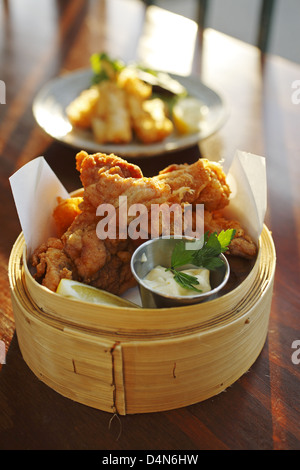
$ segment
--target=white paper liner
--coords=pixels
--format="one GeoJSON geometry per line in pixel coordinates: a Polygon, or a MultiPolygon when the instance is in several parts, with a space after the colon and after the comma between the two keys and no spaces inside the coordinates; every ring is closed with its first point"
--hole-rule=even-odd
{"type": "Polygon", "coordinates": [[[69,194],[48,164],[42,155],[31,161],[22,167],[9,178],[10,183],[15,203],[25,240],[27,249],[27,255],[30,256],[33,251],[51,236],[55,236],[55,232],[54,221],[52,215],[53,211],[57,204],[57,197],[68,198],[69,194]]]}
{"type": "Polygon", "coordinates": [[[235,155],[226,178],[231,190],[230,200],[230,204],[224,211],[224,215],[229,218],[236,218],[254,241],[257,242],[262,231],[267,205],[267,196],[266,169],[265,158],[249,153],[238,150],[235,155]]]}

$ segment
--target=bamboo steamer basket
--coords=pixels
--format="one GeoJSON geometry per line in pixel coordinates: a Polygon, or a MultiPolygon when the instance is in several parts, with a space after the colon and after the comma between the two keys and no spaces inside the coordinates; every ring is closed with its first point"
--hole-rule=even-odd
{"type": "Polygon", "coordinates": [[[237,287],[218,298],[203,304],[161,309],[149,309],[100,306],[62,297],[38,284],[31,275],[27,267],[25,242],[22,232],[14,243],[9,262],[9,276],[17,336],[22,356],[29,367],[37,377],[57,392],[73,400],[100,410],[121,415],[163,411],[187,406],[207,399],[223,391],[249,370],[261,352],[267,336],[276,264],[276,254],[271,234],[265,225],[259,241],[258,256],[249,274],[237,287]]]}

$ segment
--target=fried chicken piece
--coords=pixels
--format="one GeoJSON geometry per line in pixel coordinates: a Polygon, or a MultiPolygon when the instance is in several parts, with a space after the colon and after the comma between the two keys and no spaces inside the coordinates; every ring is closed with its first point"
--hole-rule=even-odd
{"type": "Polygon", "coordinates": [[[114,239],[102,239],[98,237],[96,229],[98,219],[95,215],[95,211],[84,210],[74,221],[62,238],[62,242],[64,247],[64,251],[73,262],[76,268],[76,272],[79,280],[83,282],[113,293],[119,295],[135,285],[135,281],[131,273],[130,264],[131,256],[137,245],[128,238],[124,240],[114,239]]]}
{"type": "Polygon", "coordinates": [[[209,182],[209,176],[204,167],[202,160],[199,159],[198,161],[191,165],[184,164],[182,165],[171,165],[160,172],[158,176],[154,176],[153,179],[155,180],[169,185],[171,189],[173,197],[169,202],[179,202],[192,203],[199,195],[209,182]]]}
{"type": "MultiPolygon", "coordinates": [[[[193,164],[171,165],[161,171],[158,175],[151,178],[144,178],[140,168],[112,154],[108,156],[100,153],[90,155],[83,151],[76,155],[77,168],[81,174],[81,179],[85,192],[85,198],[95,207],[104,202],[110,202],[114,204],[116,197],[124,192],[124,184],[126,189],[132,186],[135,193],[139,187],[146,190],[153,181],[152,187],[158,187],[162,192],[161,202],[194,203],[203,203],[207,209],[222,208],[229,203],[230,190],[226,182],[226,178],[221,168],[205,159],[200,159],[193,164]],[[134,177],[141,181],[133,181],[134,177]],[[211,200],[217,200],[213,205],[211,200]],[[112,192],[108,192],[108,187],[112,192]],[[168,195],[163,195],[164,191],[168,195]]],[[[136,202],[140,202],[140,197],[137,197],[136,202]]],[[[159,202],[158,198],[152,202],[159,202]]]]}
{"type": "Polygon", "coordinates": [[[62,278],[71,279],[76,279],[77,275],[71,260],[63,249],[63,245],[61,240],[53,237],[48,239],[47,243],[44,243],[33,253],[31,262],[33,267],[36,267],[36,273],[35,278],[52,291],[55,291],[59,283],[62,278]]]}
{"type": "Polygon", "coordinates": [[[163,170],[154,178],[168,183],[171,187],[173,191],[186,191],[185,195],[181,202],[187,202],[193,204],[204,204],[206,210],[215,210],[224,208],[229,202],[230,190],[226,181],[226,177],[220,165],[216,163],[208,161],[207,159],[200,159],[192,165],[184,164],[172,164],[163,170]]]}
{"type": "Polygon", "coordinates": [[[231,242],[227,253],[235,256],[239,256],[244,258],[251,259],[255,257],[257,252],[257,248],[256,245],[251,238],[247,235],[245,231],[241,226],[239,222],[235,220],[229,220],[224,217],[221,211],[217,211],[213,212],[205,211],[204,214],[204,232],[208,231],[211,233],[215,232],[219,233],[223,230],[231,229],[235,229],[236,231],[234,239],[231,242]]]}
{"type": "MultiPolygon", "coordinates": [[[[219,233],[220,231],[234,228],[236,231],[235,237],[230,244],[228,253],[250,259],[256,256],[257,250],[256,245],[236,220],[228,220],[223,216],[222,211],[229,203],[230,189],[226,181],[226,177],[221,167],[218,163],[212,162],[206,159],[202,159],[191,165],[184,164],[180,165],[173,164],[161,171],[155,179],[162,180],[170,185],[173,192],[183,190],[189,185],[191,191],[186,193],[181,202],[192,204],[194,206],[197,204],[204,204],[204,231],[215,232],[219,233]]],[[[195,212],[193,212],[193,230],[195,230],[195,212]]]]}
{"type": "Polygon", "coordinates": [[[215,162],[211,162],[206,159],[202,159],[204,166],[205,170],[209,173],[210,181],[208,185],[202,190],[199,196],[192,204],[197,204],[199,203],[204,204],[206,210],[213,211],[222,209],[226,207],[229,203],[229,198],[231,192],[226,180],[226,176],[222,169],[221,165],[215,162]]]}
{"type": "Polygon", "coordinates": [[[107,155],[102,153],[98,153],[91,155],[84,151],[80,151],[76,156],[76,168],[81,174],[81,179],[84,187],[93,183],[94,183],[99,173],[110,170],[125,178],[129,177],[138,178],[144,177],[141,170],[137,165],[132,164],[121,158],[113,154],[107,155]],[[82,176],[83,162],[85,163],[84,173],[82,176]]]}
{"type": "MultiPolygon", "coordinates": [[[[149,211],[152,204],[194,203],[196,200],[200,205],[202,192],[210,185],[212,186],[212,174],[217,181],[217,178],[214,173],[208,170],[208,163],[200,159],[192,165],[171,165],[157,176],[150,178],[142,177],[136,166],[128,163],[112,155],[108,156],[101,154],[90,155],[81,151],[77,156],[77,167],[81,174],[81,179],[84,189],[84,205],[92,205],[95,209],[101,204],[111,204],[119,211],[120,196],[126,197],[127,208],[134,204],[143,204],[149,211]]],[[[229,192],[228,187],[221,179],[218,188],[220,194],[217,200],[222,200],[222,207],[229,200],[223,195],[229,192]]],[[[223,173],[219,172],[224,179],[223,173]]],[[[204,200],[208,199],[206,194],[204,200]]]]}
{"type": "Polygon", "coordinates": [[[80,176],[84,190],[84,206],[88,208],[91,206],[95,209],[101,204],[112,204],[118,211],[119,207],[119,196],[126,196],[127,200],[127,208],[132,204],[143,203],[148,205],[155,202],[159,198],[167,199],[167,195],[163,196],[163,190],[169,194],[170,190],[169,186],[163,185],[150,178],[144,178],[142,173],[139,167],[124,160],[112,154],[108,155],[99,153],[93,155],[89,155],[85,152],[79,152],[76,157],[77,168],[80,172],[80,176]]]}
{"type": "Polygon", "coordinates": [[[83,197],[71,197],[66,199],[58,198],[58,204],[55,208],[53,212],[53,216],[55,223],[58,239],[64,234],[78,214],[81,213],[80,205],[83,201],[83,197]]]}
{"type": "Polygon", "coordinates": [[[111,256],[110,261],[99,271],[99,275],[91,284],[95,287],[103,289],[116,295],[121,295],[129,289],[136,286],[136,282],[132,275],[130,267],[130,260],[135,248],[129,250],[127,249],[123,251],[117,251],[115,255],[111,256]],[[123,262],[125,258],[127,261],[123,262]]]}
{"type": "Polygon", "coordinates": [[[170,185],[157,181],[153,178],[147,178],[143,176],[139,168],[135,165],[131,164],[120,158],[113,155],[107,155],[99,153],[94,155],[90,155],[80,152],[77,157],[77,167],[80,171],[80,176],[84,189],[84,204],[93,206],[95,209],[101,204],[112,204],[117,210],[119,207],[119,196],[126,196],[128,208],[131,204],[144,203],[147,207],[152,203],[158,203],[167,201],[171,193],[170,185]]]}
{"type": "Polygon", "coordinates": [[[86,211],[84,211],[77,217],[69,228],[62,237],[62,241],[65,253],[72,259],[74,264],[76,267],[79,278],[88,283],[94,277],[97,272],[107,261],[107,253],[103,241],[97,237],[96,228],[96,220],[95,213],[86,211]]]}

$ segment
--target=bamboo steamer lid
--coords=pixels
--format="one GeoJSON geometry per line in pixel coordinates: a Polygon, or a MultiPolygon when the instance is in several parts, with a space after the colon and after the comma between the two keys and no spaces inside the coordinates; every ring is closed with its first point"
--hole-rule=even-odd
{"type": "Polygon", "coordinates": [[[122,415],[168,410],[194,404],[220,393],[245,373],[255,361],[263,348],[267,335],[276,263],[276,254],[271,234],[265,225],[259,241],[258,256],[249,274],[237,287],[222,296],[207,303],[169,309],[148,309],[99,306],[61,297],[38,284],[30,274],[26,261],[26,249],[23,234],[20,234],[13,247],[9,262],[9,277],[17,337],[24,360],[38,378],[62,395],[76,401],[101,410],[122,415]]]}

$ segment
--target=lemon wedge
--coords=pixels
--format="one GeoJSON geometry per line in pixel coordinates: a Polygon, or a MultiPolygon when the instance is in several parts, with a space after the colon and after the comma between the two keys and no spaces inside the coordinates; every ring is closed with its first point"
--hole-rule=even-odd
{"type": "Polygon", "coordinates": [[[125,299],[119,297],[115,295],[99,289],[95,287],[82,283],[78,281],[67,279],[61,279],[57,288],[56,293],[63,296],[81,301],[102,305],[111,306],[134,308],[139,306],[125,299]]]}
{"type": "Polygon", "coordinates": [[[185,134],[197,132],[200,130],[202,120],[208,112],[208,108],[201,101],[196,98],[192,97],[186,97],[179,100],[174,106],[172,112],[173,121],[175,126],[177,130],[180,134],[185,134]]]}

